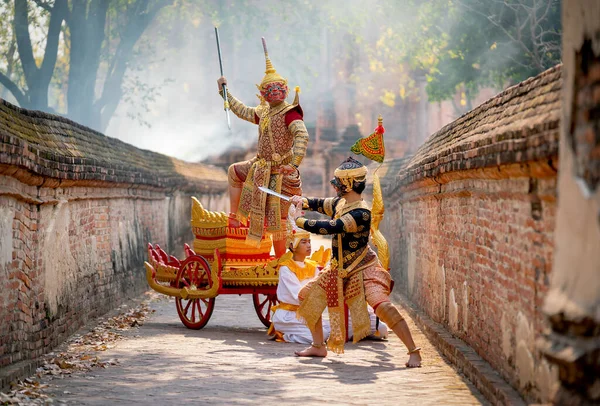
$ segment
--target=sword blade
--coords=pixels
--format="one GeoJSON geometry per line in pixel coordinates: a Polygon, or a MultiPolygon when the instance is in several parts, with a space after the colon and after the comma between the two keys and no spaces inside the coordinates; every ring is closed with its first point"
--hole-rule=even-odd
{"type": "MultiPolygon", "coordinates": [[[[227,94],[227,89],[225,83],[222,86],[223,91],[224,105],[224,109],[226,112],[226,114],[228,129],[231,130],[231,124],[229,112],[229,104],[227,94]]],[[[219,37],[218,29],[215,25],[215,33],[217,46],[219,63],[221,76],[223,76],[223,69],[221,51],[219,37]]]]}
{"type": "Polygon", "coordinates": [[[259,186],[258,189],[268,194],[270,194],[278,197],[286,201],[290,201],[290,197],[283,195],[265,187],[259,186]]]}

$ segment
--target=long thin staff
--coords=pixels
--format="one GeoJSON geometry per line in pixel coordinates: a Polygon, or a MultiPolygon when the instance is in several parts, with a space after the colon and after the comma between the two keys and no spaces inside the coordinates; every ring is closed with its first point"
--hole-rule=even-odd
{"type": "MultiPolygon", "coordinates": [[[[229,111],[230,108],[228,99],[226,85],[222,84],[223,93],[224,101],[224,109],[226,113],[228,127],[231,131],[231,125],[229,111]]],[[[220,69],[221,76],[224,76],[223,70],[221,51],[219,39],[218,29],[219,28],[215,27],[215,31],[217,46],[218,54],[220,69]]]]}

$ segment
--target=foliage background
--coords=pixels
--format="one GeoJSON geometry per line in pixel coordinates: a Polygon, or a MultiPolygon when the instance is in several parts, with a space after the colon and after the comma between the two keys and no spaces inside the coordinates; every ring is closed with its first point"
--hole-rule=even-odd
{"type": "Polygon", "coordinates": [[[246,145],[256,139],[256,129],[235,119],[233,133],[227,131],[215,83],[219,74],[213,25],[219,25],[225,68],[232,92],[248,104],[252,104],[265,66],[259,37],[266,37],[271,58],[277,70],[289,79],[290,87],[301,84],[307,124],[315,125],[317,108],[326,100],[349,96],[356,122],[370,105],[395,109],[405,101],[421,97],[415,84],[424,78],[428,102],[451,101],[456,117],[474,107],[471,103],[482,88],[502,89],[538,73],[560,62],[560,0],[380,0],[369,2],[354,0],[279,0],[0,0],[0,97],[22,106],[60,114],[138,146],[187,159],[197,160],[232,146],[246,145]]]}

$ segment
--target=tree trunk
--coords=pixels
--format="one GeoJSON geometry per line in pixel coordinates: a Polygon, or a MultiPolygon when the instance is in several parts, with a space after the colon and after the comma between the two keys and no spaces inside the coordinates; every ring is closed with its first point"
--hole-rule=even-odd
{"type": "Polygon", "coordinates": [[[25,77],[27,86],[26,95],[26,105],[23,107],[48,111],[48,90],[57,60],[58,44],[62,22],[66,14],[68,5],[66,0],[56,0],[53,7],[50,11],[50,19],[43,61],[41,67],[38,68],[34,58],[33,51],[29,29],[28,6],[26,0],[15,0],[14,11],[14,24],[19,56],[25,77]]]}
{"type": "Polygon", "coordinates": [[[73,8],[68,21],[71,32],[71,54],[67,100],[69,117],[98,131],[104,131],[118,106],[123,94],[122,87],[123,81],[132,52],[135,45],[147,27],[154,19],[159,10],[172,3],[173,0],[162,0],[155,3],[153,7],[149,7],[149,0],[138,0],[128,8],[125,28],[114,56],[106,75],[100,97],[96,100],[95,92],[100,63],[102,45],[105,39],[105,26],[109,2],[102,0],[73,0],[73,8]]]}
{"type": "Polygon", "coordinates": [[[94,103],[93,110],[94,116],[98,118],[100,131],[105,131],[119,104],[123,95],[122,85],[131,55],[136,44],[149,25],[155,18],[158,12],[167,5],[171,4],[173,0],[162,0],[154,4],[154,6],[149,8],[149,0],[138,0],[131,8],[128,13],[127,25],[116,52],[114,60],[105,80],[102,95],[98,101],[94,103]]]}
{"type": "Polygon", "coordinates": [[[85,0],[74,0],[72,9],[68,19],[68,23],[71,34],[71,43],[67,99],[68,115],[71,119],[100,131],[100,120],[98,115],[94,114],[93,105],[95,98],[95,89],[99,66],[102,44],[105,38],[105,25],[109,2],[101,0],[93,0],[89,2],[85,0]]]}

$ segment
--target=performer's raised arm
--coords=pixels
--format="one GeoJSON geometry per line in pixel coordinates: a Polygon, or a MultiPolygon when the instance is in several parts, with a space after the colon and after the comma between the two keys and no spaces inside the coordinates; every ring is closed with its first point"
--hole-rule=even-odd
{"type": "MultiPolygon", "coordinates": [[[[233,113],[240,118],[251,123],[258,124],[259,118],[256,112],[256,108],[247,106],[242,102],[231,94],[228,88],[227,91],[227,95],[229,103],[230,108],[233,113]]],[[[225,77],[222,77],[217,80],[219,87],[219,94],[224,98],[223,91],[223,84],[227,85],[227,81],[225,77]]]]}
{"type": "Polygon", "coordinates": [[[313,233],[325,235],[326,234],[338,234],[343,232],[350,233],[357,232],[361,225],[362,229],[369,230],[370,224],[370,214],[368,210],[354,210],[343,215],[339,219],[325,220],[310,220],[299,216],[296,220],[296,224],[305,230],[313,233]]]}

